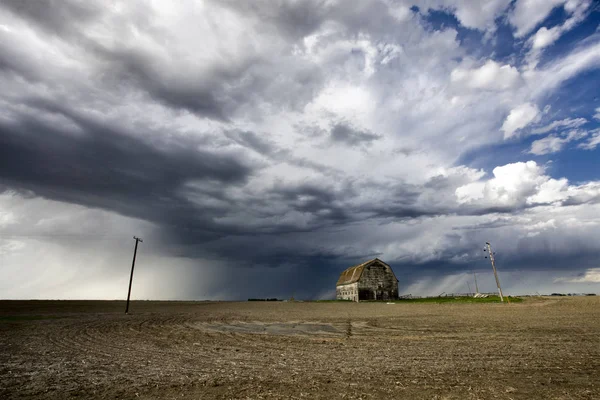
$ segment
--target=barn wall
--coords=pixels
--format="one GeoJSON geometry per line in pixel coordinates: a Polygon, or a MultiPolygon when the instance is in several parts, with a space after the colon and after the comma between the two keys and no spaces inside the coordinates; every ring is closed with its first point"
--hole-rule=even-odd
{"type": "Polygon", "coordinates": [[[358,282],[346,285],[341,285],[336,287],[336,299],[341,300],[348,300],[357,301],[358,291],[358,282]]]}
{"type": "Polygon", "coordinates": [[[394,300],[398,298],[398,283],[391,269],[385,265],[380,263],[376,263],[365,267],[358,283],[359,300],[394,300]]]}

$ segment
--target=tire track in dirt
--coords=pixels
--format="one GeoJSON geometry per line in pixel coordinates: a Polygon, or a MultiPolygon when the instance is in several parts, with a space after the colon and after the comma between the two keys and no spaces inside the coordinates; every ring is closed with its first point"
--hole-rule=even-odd
{"type": "MultiPolygon", "coordinates": [[[[114,364],[152,364],[161,365],[161,373],[181,372],[183,365],[187,373],[205,373],[210,369],[210,365],[220,364],[224,356],[231,362],[253,363],[259,355],[270,359],[279,354],[283,341],[289,353],[297,353],[303,350],[307,340],[320,340],[320,335],[279,335],[275,336],[262,334],[231,332],[226,333],[204,329],[207,323],[187,316],[174,316],[166,318],[162,316],[150,315],[132,319],[119,318],[111,320],[83,318],[61,324],[58,328],[45,335],[49,343],[66,353],[73,354],[78,358],[102,357],[114,364]]],[[[261,369],[260,365],[244,367],[248,369],[261,369]]],[[[229,321],[234,324],[239,321],[229,321]]]]}
{"type": "MultiPolygon", "coordinates": [[[[195,360],[202,352],[200,348],[193,349],[190,344],[186,347],[171,344],[170,335],[179,336],[182,326],[186,319],[182,317],[158,318],[154,315],[142,320],[122,320],[113,321],[81,319],[70,323],[62,324],[60,328],[47,333],[46,337],[47,341],[57,348],[69,354],[76,354],[81,357],[101,357],[110,359],[115,363],[130,363],[137,364],[151,362],[163,364],[164,360],[171,360],[178,359],[184,363],[188,361],[186,370],[191,371],[203,372],[204,368],[195,368],[195,360]]],[[[168,361],[162,369],[170,369],[168,361]]]]}

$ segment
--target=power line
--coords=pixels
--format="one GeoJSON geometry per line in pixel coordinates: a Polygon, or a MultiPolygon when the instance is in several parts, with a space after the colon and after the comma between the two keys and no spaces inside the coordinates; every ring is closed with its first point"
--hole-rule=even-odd
{"type": "Polygon", "coordinates": [[[127,300],[125,314],[129,314],[128,313],[130,298],[131,289],[135,263],[138,244],[139,242],[143,242],[144,241],[140,238],[134,236],[135,241],[136,241],[135,245],[133,258],[131,270],[129,286],[127,300]]]}
{"type": "MultiPolygon", "coordinates": [[[[492,266],[496,282],[500,297],[502,303],[503,301],[504,303],[503,295],[500,283],[495,264],[494,254],[492,250],[490,242],[486,242],[488,252],[492,266]]],[[[486,249],[483,250],[486,251],[486,249]]]]}

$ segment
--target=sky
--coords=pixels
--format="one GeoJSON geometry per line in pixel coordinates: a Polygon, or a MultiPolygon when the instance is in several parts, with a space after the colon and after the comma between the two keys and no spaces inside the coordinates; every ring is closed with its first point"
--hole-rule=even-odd
{"type": "Polygon", "coordinates": [[[425,296],[468,291],[476,272],[480,291],[495,291],[495,280],[482,248],[491,241],[505,294],[600,293],[600,4],[590,0],[356,0],[351,5],[341,0],[75,1],[2,0],[0,10],[0,299],[125,299],[136,235],[144,240],[139,245],[132,291],[133,299],[243,300],[260,297],[332,299],[338,275],[347,267],[377,257],[391,265],[399,279],[399,293],[425,296]]]}

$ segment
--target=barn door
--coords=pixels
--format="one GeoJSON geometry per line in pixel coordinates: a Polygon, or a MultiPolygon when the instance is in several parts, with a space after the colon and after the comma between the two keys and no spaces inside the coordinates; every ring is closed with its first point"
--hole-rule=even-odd
{"type": "Polygon", "coordinates": [[[384,300],[383,282],[379,282],[375,295],[375,300],[384,300]]]}

